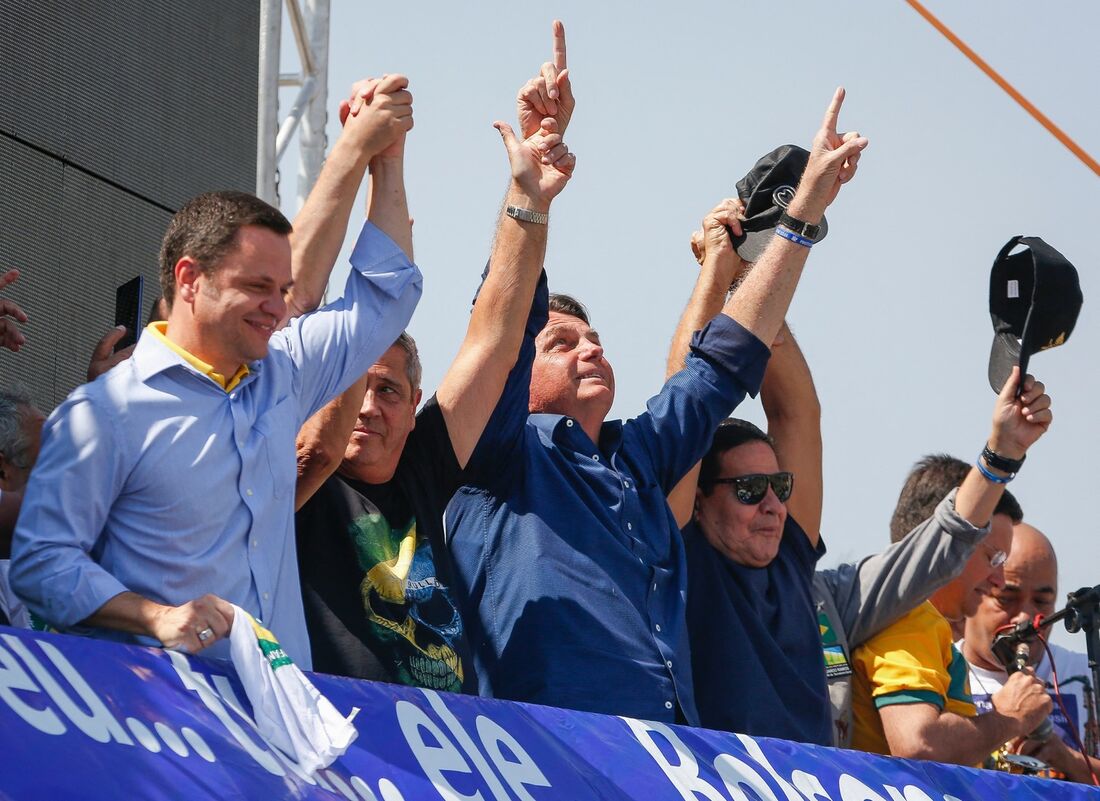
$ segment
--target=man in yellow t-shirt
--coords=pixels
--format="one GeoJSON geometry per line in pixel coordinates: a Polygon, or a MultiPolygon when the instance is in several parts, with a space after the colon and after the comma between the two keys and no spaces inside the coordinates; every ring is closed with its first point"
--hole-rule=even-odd
{"type": "Polygon", "coordinates": [[[958,486],[954,507],[960,516],[991,531],[967,562],[959,576],[932,595],[930,599],[855,650],[853,708],[855,726],[853,748],[904,757],[970,765],[978,764],[1002,743],[1034,730],[1050,712],[1051,702],[1030,669],[1013,674],[1002,690],[992,697],[993,711],[978,718],[971,700],[966,662],[953,645],[952,621],[960,622],[975,610],[983,595],[1004,583],[1003,564],[1011,547],[1013,522],[1022,519],[1022,510],[1004,486],[1015,473],[998,469],[997,464],[1021,462],[1028,448],[1044,433],[1050,422],[1049,398],[1043,395],[1043,387],[1028,375],[1020,398],[1014,398],[1019,370],[1015,370],[997,399],[990,442],[974,467],[946,455],[928,456],[916,465],[905,483],[891,523],[892,541],[898,541],[918,523],[932,515],[938,502],[958,486]]]}

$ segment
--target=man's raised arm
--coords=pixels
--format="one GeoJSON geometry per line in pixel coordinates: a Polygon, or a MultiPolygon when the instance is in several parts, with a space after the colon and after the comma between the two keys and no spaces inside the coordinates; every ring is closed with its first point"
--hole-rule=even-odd
{"type": "Polygon", "coordinates": [[[437,391],[437,397],[459,465],[465,468],[497,404],[511,370],[516,363],[536,287],[542,269],[547,237],[546,215],[554,198],[560,193],[573,173],[575,158],[562,141],[556,120],[548,116],[534,134],[520,141],[507,123],[493,123],[502,136],[512,175],[497,228],[488,273],[478,295],[462,346],[437,391]]]}
{"type": "MultiPolygon", "coordinates": [[[[692,234],[691,246],[699,265],[699,273],[690,298],[681,315],[671,343],[666,366],[666,381],[684,368],[692,337],[721,311],[731,287],[738,276],[742,275],[745,265],[734,249],[727,227],[736,235],[742,234],[740,219],[745,207],[740,198],[725,198],[704,218],[701,229],[692,234]]],[[[668,503],[678,526],[684,528],[692,517],[700,465],[696,463],[668,495],[668,503]]]]}
{"type": "MultiPolygon", "coordinates": [[[[778,334],[804,266],[812,239],[790,231],[791,236],[781,235],[786,229],[781,226],[754,268],[723,308],[723,313],[732,318],[764,343],[771,343],[778,334]]],[[[787,210],[788,215],[801,223],[811,226],[819,225],[825,211],[835,198],[841,186],[854,176],[860,154],[869,141],[855,132],[837,134],[837,123],[844,96],[844,88],[838,88],[828,108],[821,128],[814,139],[807,165],[794,197],[787,210]]]]}
{"type": "MultiPolygon", "coordinates": [[[[819,571],[819,575],[832,590],[851,648],[859,646],[959,574],[976,545],[986,536],[993,512],[1004,491],[1004,485],[989,480],[974,466],[958,490],[943,501],[931,517],[884,551],[861,561],[854,574],[850,565],[834,571],[819,571]]],[[[997,454],[1023,454],[1047,430],[1052,419],[1051,402],[1043,384],[1027,375],[1021,399],[1015,399],[1016,376],[1014,372],[995,402],[990,447],[997,454]]]]}
{"type": "Polygon", "coordinates": [[[379,80],[367,79],[356,83],[349,100],[342,101],[340,111],[343,130],[327,159],[318,180],[294,222],[294,231],[291,236],[293,285],[287,300],[287,320],[314,310],[320,303],[347,232],[347,223],[363,178],[369,166],[372,176],[369,208],[376,212],[369,218],[412,258],[412,245],[403,180],[403,155],[405,135],[413,125],[411,95],[407,90],[408,80],[402,75],[389,75],[379,80]]]}

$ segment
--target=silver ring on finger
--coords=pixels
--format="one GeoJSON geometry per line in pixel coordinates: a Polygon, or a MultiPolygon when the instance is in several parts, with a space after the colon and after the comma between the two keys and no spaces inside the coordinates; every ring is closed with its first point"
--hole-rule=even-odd
{"type": "Polygon", "coordinates": [[[201,642],[205,642],[210,639],[214,637],[214,632],[212,628],[206,627],[198,632],[197,635],[201,642]]]}

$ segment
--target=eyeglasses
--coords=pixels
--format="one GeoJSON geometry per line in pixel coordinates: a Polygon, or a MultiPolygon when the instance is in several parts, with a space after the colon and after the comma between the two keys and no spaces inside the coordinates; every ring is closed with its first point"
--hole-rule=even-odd
{"type": "Polygon", "coordinates": [[[785,502],[790,496],[793,490],[794,476],[789,472],[779,472],[772,474],[750,474],[741,476],[713,479],[714,484],[732,484],[734,488],[734,495],[739,502],[745,505],[754,505],[760,503],[766,495],[769,485],[781,502],[785,502]]]}
{"type": "Polygon", "coordinates": [[[986,553],[989,564],[991,568],[995,568],[999,567],[1005,563],[1007,559],[1007,553],[1002,550],[998,550],[992,551],[987,548],[986,553]]]}

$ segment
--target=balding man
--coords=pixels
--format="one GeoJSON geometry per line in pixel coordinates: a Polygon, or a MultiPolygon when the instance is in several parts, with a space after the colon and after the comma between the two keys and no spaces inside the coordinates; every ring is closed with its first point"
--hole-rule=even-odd
{"type": "MultiPolygon", "coordinates": [[[[965,637],[958,645],[969,663],[972,697],[980,715],[993,709],[989,698],[1007,681],[1007,673],[991,652],[991,643],[1000,628],[1042,615],[1049,616],[1056,611],[1058,592],[1056,555],[1050,541],[1041,531],[1025,523],[1014,525],[1011,552],[1004,566],[1004,584],[986,595],[965,624],[965,637]]],[[[1073,781],[1090,782],[1089,766],[1078,750],[1074,729],[1084,744],[1087,714],[1083,699],[1083,683],[1078,679],[1090,680],[1087,656],[1053,644],[1049,645],[1049,655],[1040,643],[1031,643],[1031,663],[1037,676],[1048,683],[1053,698],[1051,660],[1057,673],[1063,703],[1071,719],[1067,720],[1056,699],[1050,719],[1056,734],[1045,741],[1025,740],[1014,747],[1018,752],[1034,756],[1066,774],[1073,781]]],[[[1100,775],[1100,759],[1090,758],[1091,769],[1100,775]]]]}

